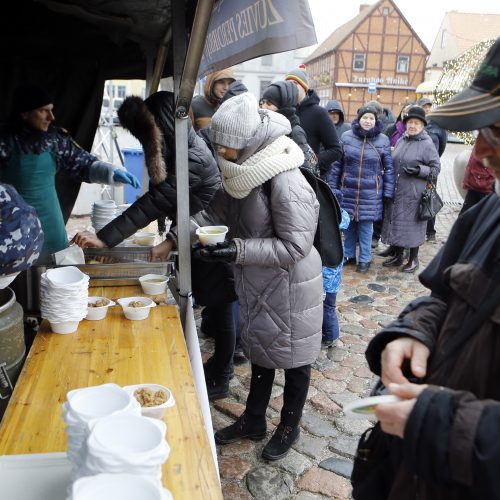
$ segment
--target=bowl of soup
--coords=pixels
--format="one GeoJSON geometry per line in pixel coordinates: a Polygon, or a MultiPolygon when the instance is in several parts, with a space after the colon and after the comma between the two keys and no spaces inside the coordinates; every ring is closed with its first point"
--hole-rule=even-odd
{"type": "Polygon", "coordinates": [[[216,244],[224,241],[229,227],[220,225],[222,226],[207,226],[199,227],[196,231],[196,233],[200,242],[202,246],[212,245],[216,245],[216,244]]]}
{"type": "Polygon", "coordinates": [[[139,279],[143,292],[150,295],[156,295],[164,293],[166,289],[169,278],[165,275],[153,274],[147,274],[140,277],[139,279]]]}

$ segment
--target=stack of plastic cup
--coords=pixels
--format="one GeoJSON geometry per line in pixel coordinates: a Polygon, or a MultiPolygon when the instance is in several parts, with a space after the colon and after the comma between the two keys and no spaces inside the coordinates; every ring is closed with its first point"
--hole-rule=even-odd
{"type": "Polygon", "coordinates": [[[84,466],[87,455],[87,440],[90,433],[90,425],[97,420],[110,415],[125,414],[136,416],[141,414],[140,405],[135,398],[119,386],[115,384],[105,384],[96,386],[73,390],[67,393],[67,402],[63,403],[63,417],[66,424],[65,430],[67,437],[67,456],[72,465],[73,477],[75,479],[87,474],[84,466]]]}
{"type": "Polygon", "coordinates": [[[149,477],[153,480],[161,481],[163,463],[167,460],[170,450],[168,443],[165,439],[167,427],[163,421],[147,417],[124,414],[112,415],[95,420],[90,423],[91,431],[87,441],[87,449],[85,465],[86,475],[93,475],[101,473],[123,473],[134,474],[149,477]]]}
{"type": "Polygon", "coordinates": [[[88,299],[89,276],[83,273],[76,266],[64,266],[58,268],[50,269],[41,275],[40,286],[40,304],[41,316],[49,321],[53,332],[63,334],[72,333],[77,330],[79,323],[87,315],[88,299]]]}
{"type": "Polygon", "coordinates": [[[160,485],[155,481],[143,476],[131,474],[108,474],[102,473],[94,476],[90,476],[78,479],[72,486],[71,490],[71,494],[68,500],[173,500],[171,493],[160,485]]]}

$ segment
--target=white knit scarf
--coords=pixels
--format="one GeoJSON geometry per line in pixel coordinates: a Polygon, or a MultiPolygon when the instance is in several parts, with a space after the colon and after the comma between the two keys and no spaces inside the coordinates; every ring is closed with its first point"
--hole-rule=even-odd
{"type": "Polygon", "coordinates": [[[219,157],[219,166],[222,173],[222,182],[227,193],[234,198],[241,199],[246,197],[256,187],[282,172],[297,168],[304,163],[304,156],[299,146],[292,140],[285,136],[281,136],[264,148],[253,155],[240,165],[219,157]]]}

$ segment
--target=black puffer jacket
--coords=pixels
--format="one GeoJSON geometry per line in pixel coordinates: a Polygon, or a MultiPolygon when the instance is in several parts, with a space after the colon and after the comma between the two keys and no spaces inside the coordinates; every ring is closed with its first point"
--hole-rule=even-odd
{"type": "MultiPolygon", "coordinates": [[[[150,189],[121,215],[98,232],[97,236],[109,246],[113,247],[138,230],[159,217],[167,217],[175,221],[177,204],[175,164],[174,121],[174,101],[172,92],[161,91],[154,94],[144,101],[139,97],[131,97],[126,99],[120,108],[119,115],[122,125],[138,138],[143,145],[146,163],[150,178],[150,189]]],[[[204,142],[189,124],[188,143],[190,215],[192,215],[204,209],[220,185],[220,176],[215,160],[204,142]]]]}
{"type": "Polygon", "coordinates": [[[340,158],[342,154],[342,150],[336,130],[328,114],[327,110],[319,105],[320,100],[317,94],[313,89],[309,89],[306,95],[297,108],[297,114],[300,120],[300,124],[306,133],[308,142],[318,157],[321,174],[324,174],[330,170],[332,163],[340,158]]]}

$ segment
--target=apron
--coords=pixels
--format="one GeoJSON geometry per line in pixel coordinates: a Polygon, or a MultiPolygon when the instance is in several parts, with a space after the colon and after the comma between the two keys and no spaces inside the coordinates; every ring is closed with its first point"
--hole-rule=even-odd
{"type": "Polygon", "coordinates": [[[44,235],[44,243],[40,257],[45,257],[53,253],[68,247],[68,238],[60,205],[55,186],[56,162],[51,150],[38,154],[21,154],[12,141],[12,154],[1,174],[2,181],[13,185],[28,204],[34,207],[40,220],[44,235]]]}

